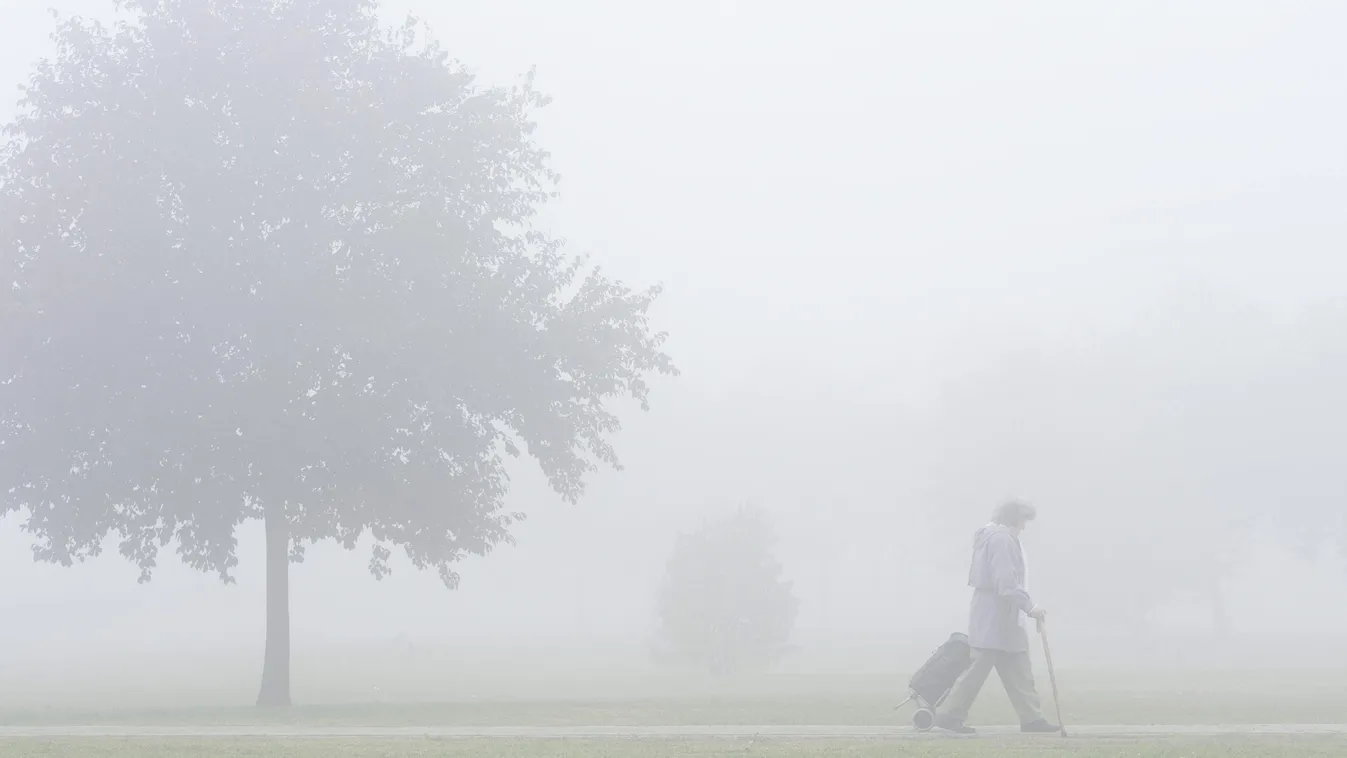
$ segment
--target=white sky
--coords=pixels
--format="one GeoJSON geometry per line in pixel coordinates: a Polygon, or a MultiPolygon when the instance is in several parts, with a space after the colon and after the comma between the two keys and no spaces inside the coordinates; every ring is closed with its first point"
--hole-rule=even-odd
{"type": "MultiPolygon", "coordinates": [[[[365,576],[366,554],[323,549],[292,573],[296,641],[329,635],[390,636],[404,630],[486,636],[548,624],[555,633],[642,630],[672,531],[692,525],[703,510],[745,498],[799,500],[784,508],[809,514],[806,503],[844,499],[862,511],[892,502],[880,454],[866,464],[834,442],[850,437],[869,450],[886,435],[882,419],[901,403],[925,404],[944,383],[1006,349],[1125,325],[1158,300],[1195,285],[1215,286],[1284,310],[1344,296],[1347,182],[1347,3],[1319,2],[948,3],[883,1],[701,0],[662,5],[618,0],[403,0],[388,7],[420,14],[459,57],[498,83],[537,65],[540,87],[555,96],[540,134],[563,177],[562,198],[548,213],[553,228],[625,280],[668,286],[657,315],[685,377],[657,386],[654,412],[631,419],[619,445],[629,471],[597,478],[590,497],[573,509],[556,504],[536,477],[521,475],[513,505],[534,514],[515,547],[465,568],[464,588],[452,596],[406,567],[382,586],[365,576]],[[820,459],[861,470],[840,480],[802,464],[820,459]],[[622,535],[609,540],[578,539],[597,530],[622,535]]],[[[0,624],[0,640],[28,647],[66,635],[77,642],[145,638],[139,627],[150,616],[164,640],[261,640],[261,546],[248,534],[237,588],[224,588],[165,559],[154,584],[141,588],[116,553],[75,571],[32,564],[11,521],[0,527],[0,618],[22,609],[26,625],[0,624]]],[[[0,0],[0,84],[18,81],[47,48],[48,6],[84,12],[108,5],[94,0],[0,0]]],[[[852,574],[894,584],[884,535],[862,534],[867,550],[848,552],[852,574]]],[[[920,550],[920,537],[893,537],[906,550],[920,550]]]]}

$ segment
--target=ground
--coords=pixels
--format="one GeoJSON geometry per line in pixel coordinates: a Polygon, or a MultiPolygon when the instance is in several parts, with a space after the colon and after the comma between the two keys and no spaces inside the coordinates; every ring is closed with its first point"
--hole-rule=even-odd
{"type": "MultiPolygon", "coordinates": [[[[829,724],[862,725],[908,724],[913,709],[910,705],[897,712],[892,709],[902,698],[902,677],[878,676],[782,676],[726,687],[719,695],[693,686],[659,695],[654,688],[614,688],[610,694],[595,692],[586,697],[563,698],[550,691],[547,699],[519,695],[418,704],[355,703],[343,705],[299,705],[289,710],[267,711],[249,707],[165,707],[118,705],[0,705],[0,725],[86,724],[186,725],[279,724],[390,726],[454,725],[471,726],[512,725],[582,726],[609,725],[750,724],[829,724]]],[[[1068,724],[1319,724],[1340,723],[1347,712],[1347,680],[1329,673],[1317,677],[1260,675],[1224,676],[1207,673],[1171,683],[1146,682],[1144,686],[1114,675],[1063,676],[1063,715],[1068,724]]],[[[969,721],[982,724],[1014,724],[1014,715],[994,676],[973,710],[969,721]]],[[[1051,695],[1044,693],[1044,705],[1051,716],[1051,695]]]]}
{"type": "Polygon", "coordinates": [[[1057,737],[997,739],[839,740],[642,740],[620,739],[590,740],[444,740],[413,738],[389,740],[268,739],[236,738],[210,739],[84,739],[64,740],[14,739],[0,741],[0,758],[35,758],[41,755],[65,758],[218,758],[326,758],[466,758],[470,756],[493,756],[503,758],[893,758],[1018,758],[1031,756],[1093,758],[1331,758],[1347,754],[1347,739],[1337,737],[1205,739],[1168,738],[1152,739],[1064,739],[1057,737]]]}
{"type": "MultiPolygon", "coordinates": [[[[1083,729],[1071,737],[1002,734],[972,738],[901,735],[913,706],[894,712],[907,678],[900,674],[829,676],[794,674],[735,681],[549,675],[524,681],[427,668],[363,677],[349,666],[305,674],[297,697],[310,703],[326,701],[343,705],[310,704],[272,711],[214,703],[247,703],[256,666],[241,671],[235,688],[209,689],[209,681],[229,681],[224,669],[197,670],[179,685],[140,669],[119,676],[90,678],[85,688],[72,687],[70,680],[29,679],[48,688],[40,697],[10,681],[0,697],[0,758],[258,757],[351,758],[366,756],[468,756],[654,758],[791,758],[795,756],[954,758],[1041,756],[1163,758],[1347,756],[1347,727],[1342,735],[1105,736],[1083,729]],[[832,725],[837,733],[827,737],[587,736],[451,735],[454,728],[690,726],[748,724],[769,726],[832,725]],[[193,727],[229,728],[301,732],[314,728],[355,731],[362,727],[405,727],[401,736],[376,732],[360,736],[192,736],[193,727]],[[76,725],[112,731],[117,725],[179,731],[179,736],[62,736],[59,731],[76,725]],[[847,735],[846,727],[874,727],[867,736],[847,735]],[[441,736],[418,734],[418,727],[439,727],[441,736]],[[57,691],[80,693],[57,699],[57,691]]],[[[1067,725],[1304,725],[1341,723],[1347,711],[1347,679],[1332,671],[1268,672],[1093,672],[1066,670],[1060,674],[1067,725]]],[[[1004,695],[993,677],[970,719],[979,726],[1016,723],[1004,695]]],[[[1045,707],[1052,716],[1052,697],[1045,692],[1045,707]]]]}

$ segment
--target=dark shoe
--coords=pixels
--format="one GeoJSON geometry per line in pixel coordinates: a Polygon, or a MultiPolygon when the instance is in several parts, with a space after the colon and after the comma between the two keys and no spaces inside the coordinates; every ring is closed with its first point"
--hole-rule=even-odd
{"type": "Polygon", "coordinates": [[[976,729],[967,726],[962,722],[943,715],[937,715],[935,722],[935,727],[941,730],[957,734],[976,734],[976,729]]]}
{"type": "Polygon", "coordinates": [[[1055,733],[1060,731],[1060,726],[1049,722],[1044,719],[1039,719],[1035,721],[1021,725],[1021,729],[1022,733],[1055,733]]]}

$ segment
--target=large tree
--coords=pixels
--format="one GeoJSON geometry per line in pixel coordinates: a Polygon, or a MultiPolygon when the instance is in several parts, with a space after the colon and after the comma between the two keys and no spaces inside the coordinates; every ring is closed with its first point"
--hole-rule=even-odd
{"type": "Polygon", "coordinates": [[[529,77],[511,88],[481,86],[413,21],[393,30],[379,25],[376,0],[122,0],[123,21],[111,28],[74,18],[58,26],[56,55],[35,67],[1,158],[0,486],[6,511],[24,511],[36,558],[67,565],[97,554],[109,534],[149,580],[160,549],[174,543],[183,562],[231,582],[239,524],[262,518],[266,534],[267,640],[259,704],[289,703],[288,567],[309,543],[332,538],[352,549],[365,533],[375,541],[369,570],[383,577],[394,548],[453,588],[456,561],[509,540],[506,458],[528,451],[559,494],[574,502],[596,464],[618,465],[609,437],[619,422],[605,400],[626,395],[645,405],[650,374],[676,372],[646,317],[657,289],[632,290],[592,269],[531,223],[557,180],[534,136],[536,109],[546,104],[529,77]]]}

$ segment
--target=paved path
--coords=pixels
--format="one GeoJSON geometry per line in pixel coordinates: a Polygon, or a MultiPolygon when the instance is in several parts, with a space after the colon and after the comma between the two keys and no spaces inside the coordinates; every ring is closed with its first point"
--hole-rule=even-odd
{"type": "MultiPolygon", "coordinates": [[[[398,737],[562,739],[569,738],[796,738],[925,738],[948,737],[939,733],[919,733],[910,727],[882,726],[807,725],[608,726],[570,727],[536,726],[467,727],[444,726],[386,727],[262,725],[233,726],[0,726],[0,739],[22,737],[273,737],[296,738],[394,738],[398,737]]],[[[1100,725],[1067,727],[1072,736],[1095,737],[1288,735],[1347,735],[1347,724],[1322,725],[1100,725]]],[[[985,727],[979,730],[979,736],[1019,735],[1018,727],[985,727]]]]}

